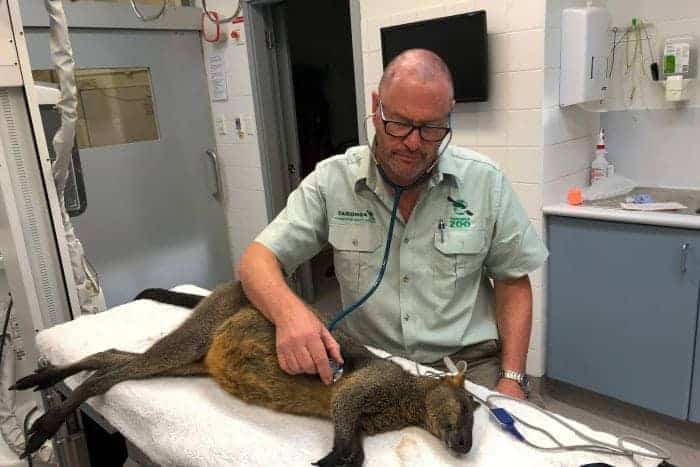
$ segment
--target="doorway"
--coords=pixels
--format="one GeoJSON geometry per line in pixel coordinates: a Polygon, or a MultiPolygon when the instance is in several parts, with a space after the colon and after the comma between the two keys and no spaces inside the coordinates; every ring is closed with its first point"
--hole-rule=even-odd
{"type": "MultiPolygon", "coordinates": [[[[287,0],[274,2],[253,0],[245,13],[249,31],[248,40],[258,127],[260,136],[265,188],[271,219],[282,209],[289,193],[325,158],[342,153],[348,148],[362,143],[362,136],[358,133],[364,110],[360,33],[360,9],[358,0],[287,0]]],[[[333,253],[327,244],[319,254],[300,268],[292,279],[291,284],[304,299],[323,311],[337,309],[340,305],[340,293],[333,271],[333,253]]]]}
{"type": "MultiPolygon", "coordinates": [[[[350,7],[348,1],[306,0],[287,2],[285,14],[292,72],[300,164],[298,168],[302,178],[311,173],[319,162],[330,156],[343,153],[350,147],[358,145],[358,135],[350,7]]],[[[340,302],[338,284],[334,276],[332,248],[327,244],[323,250],[310,261],[315,303],[319,309],[337,309],[340,302]]]]}

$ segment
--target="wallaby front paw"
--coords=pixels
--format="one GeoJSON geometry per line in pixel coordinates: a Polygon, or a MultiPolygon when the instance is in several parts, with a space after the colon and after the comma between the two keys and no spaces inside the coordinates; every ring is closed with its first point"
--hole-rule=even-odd
{"type": "Polygon", "coordinates": [[[9,390],[24,390],[32,388],[35,390],[42,390],[50,387],[63,380],[62,376],[56,366],[50,365],[43,368],[39,368],[33,373],[18,380],[14,385],[10,386],[9,390]]]}
{"type": "Polygon", "coordinates": [[[364,454],[352,453],[347,454],[344,456],[339,454],[334,450],[323,458],[312,464],[321,467],[361,467],[363,463],[364,454]]]}

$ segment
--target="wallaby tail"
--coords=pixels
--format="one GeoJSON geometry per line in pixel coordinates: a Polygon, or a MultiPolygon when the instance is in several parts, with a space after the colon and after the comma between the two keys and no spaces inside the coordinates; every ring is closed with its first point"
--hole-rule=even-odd
{"type": "Polygon", "coordinates": [[[173,305],[190,309],[195,308],[205,297],[200,295],[183,293],[159,288],[150,288],[144,290],[137,295],[133,300],[144,299],[148,299],[162,303],[173,305]]]}

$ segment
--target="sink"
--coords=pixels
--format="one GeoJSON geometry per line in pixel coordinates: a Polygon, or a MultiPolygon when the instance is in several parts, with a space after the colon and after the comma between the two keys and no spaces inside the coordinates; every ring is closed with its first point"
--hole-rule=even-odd
{"type": "Polygon", "coordinates": [[[677,202],[686,206],[687,209],[672,211],[661,211],[666,212],[690,215],[700,215],[700,190],[677,189],[652,187],[638,187],[628,194],[602,200],[584,202],[584,205],[590,206],[612,208],[619,208],[621,202],[625,202],[625,198],[639,194],[646,193],[652,197],[654,202],[677,202]]]}

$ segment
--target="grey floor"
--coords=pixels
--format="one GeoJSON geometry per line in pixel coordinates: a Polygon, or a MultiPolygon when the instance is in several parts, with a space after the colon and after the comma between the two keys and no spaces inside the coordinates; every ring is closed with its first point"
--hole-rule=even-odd
{"type": "MultiPolygon", "coordinates": [[[[700,425],[680,421],[561,383],[545,380],[540,383],[541,396],[547,409],[582,423],[598,431],[603,431],[619,436],[632,435],[648,440],[667,449],[672,455],[672,463],[678,467],[700,467],[700,425]]],[[[333,277],[326,274],[332,262],[331,254],[326,253],[313,263],[314,280],[316,291],[316,297],[313,306],[327,316],[334,314],[341,306],[337,282],[333,277]]],[[[619,465],[631,465],[627,462],[619,465]]]]}

